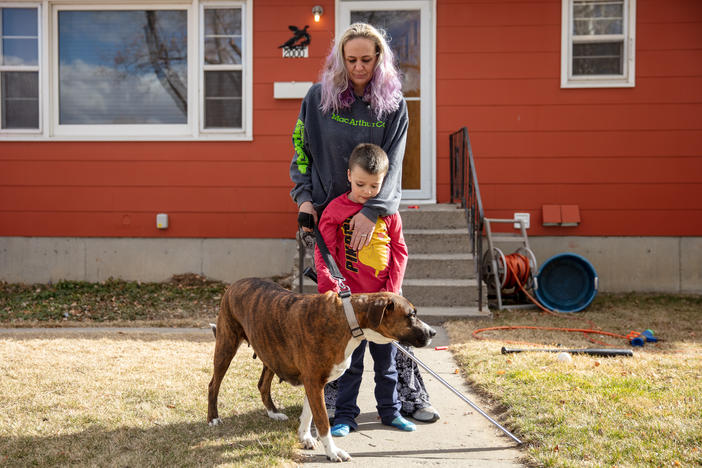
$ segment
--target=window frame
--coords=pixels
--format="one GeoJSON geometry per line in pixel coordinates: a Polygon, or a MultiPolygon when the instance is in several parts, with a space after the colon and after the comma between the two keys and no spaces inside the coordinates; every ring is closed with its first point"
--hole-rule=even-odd
{"type": "Polygon", "coordinates": [[[2,7],[38,7],[39,63],[39,129],[0,129],[0,141],[20,140],[121,141],[127,140],[146,141],[210,140],[253,141],[253,27],[252,0],[152,0],[143,3],[130,0],[118,0],[102,3],[97,0],[62,0],[38,2],[17,0],[2,7]],[[185,124],[91,125],[59,124],[58,35],[58,12],[67,10],[185,10],[187,15],[187,61],[188,99],[187,120],[185,124]],[[242,128],[204,129],[204,69],[202,55],[204,51],[204,8],[241,8],[243,16],[242,21],[242,128]]]}
{"type": "MultiPolygon", "coordinates": [[[[37,72],[38,86],[38,128],[25,128],[21,129],[13,128],[6,129],[0,128],[0,137],[7,135],[17,134],[22,135],[39,135],[43,133],[44,126],[43,109],[44,98],[42,94],[44,73],[43,52],[43,21],[42,4],[35,2],[27,2],[23,3],[15,2],[6,3],[0,4],[0,9],[23,8],[27,9],[32,8],[37,10],[37,65],[33,66],[25,65],[4,65],[0,64],[0,73],[7,72],[37,72]]],[[[2,93],[2,88],[0,85],[0,100],[3,98],[2,93]]]]}
{"type": "Polygon", "coordinates": [[[635,87],[635,52],[636,0],[623,0],[623,33],[619,35],[603,35],[584,42],[591,43],[601,42],[614,39],[618,39],[623,35],[623,45],[622,49],[623,59],[623,73],[619,75],[583,75],[573,76],[572,72],[573,60],[572,53],[574,41],[573,26],[573,10],[574,0],[562,0],[562,19],[561,30],[562,34],[561,51],[561,88],[597,88],[620,87],[635,87]]]}
{"type": "Polygon", "coordinates": [[[187,83],[193,83],[192,42],[191,7],[183,4],[169,5],[124,4],[96,5],[88,3],[85,4],[56,4],[51,12],[52,33],[51,74],[51,111],[52,132],[56,137],[66,136],[71,137],[91,135],[98,135],[102,137],[143,137],[151,135],[170,136],[174,137],[192,134],[193,110],[191,104],[193,100],[193,86],[188,85],[187,96],[188,107],[185,124],[131,124],[117,125],[101,124],[97,125],[79,124],[67,124],[61,125],[59,121],[60,110],[59,89],[59,65],[58,16],[61,11],[89,11],[152,10],[185,10],[188,20],[187,32],[188,36],[187,52],[188,56],[187,77],[187,83]]]}
{"type": "Polygon", "coordinates": [[[247,85],[252,82],[248,72],[251,67],[246,66],[250,53],[247,47],[249,42],[246,32],[248,28],[246,24],[247,14],[246,8],[243,2],[219,2],[209,1],[200,3],[200,9],[199,20],[200,24],[199,33],[199,77],[200,81],[198,101],[199,105],[199,117],[200,115],[199,132],[202,134],[215,134],[231,133],[232,129],[228,128],[218,127],[206,128],[205,125],[205,73],[208,71],[242,71],[242,125],[240,132],[247,128],[247,123],[251,117],[247,111],[247,105],[250,100],[247,95],[246,91],[247,85]],[[232,8],[240,8],[242,12],[242,60],[240,65],[235,64],[227,65],[208,65],[204,63],[205,53],[205,9],[230,9],[232,8]]]}

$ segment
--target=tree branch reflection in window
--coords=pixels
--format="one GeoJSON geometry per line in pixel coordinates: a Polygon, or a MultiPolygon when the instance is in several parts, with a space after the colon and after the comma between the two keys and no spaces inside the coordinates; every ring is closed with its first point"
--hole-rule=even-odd
{"type": "Polygon", "coordinates": [[[242,27],[242,10],[238,8],[205,8],[204,13],[204,55],[203,59],[204,77],[204,127],[208,129],[227,129],[243,127],[243,102],[242,27]]]}
{"type": "Polygon", "coordinates": [[[58,13],[59,38],[59,124],[187,124],[187,14],[185,10],[124,10],[90,11],[63,10],[58,13]]]}

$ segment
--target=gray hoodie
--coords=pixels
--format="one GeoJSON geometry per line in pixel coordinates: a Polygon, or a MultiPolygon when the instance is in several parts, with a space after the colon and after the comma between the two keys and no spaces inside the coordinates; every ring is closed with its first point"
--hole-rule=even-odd
{"type": "Polygon", "coordinates": [[[290,168],[290,176],[295,185],[291,192],[292,199],[299,205],[306,201],[311,201],[319,214],[332,199],[350,190],[347,176],[348,160],[351,152],[358,143],[375,143],[385,150],[389,159],[389,169],[378,195],[367,202],[361,212],[373,222],[380,216],[387,216],[397,212],[401,197],[402,164],[405,150],[408,122],[406,102],[402,99],[397,110],[379,120],[368,104],[358,97],[349,109],[324,114],[319,108],[321,99],[321,85],[317,83],[311,87],[303,101],[293,134],[294,154],[290,168]]]}

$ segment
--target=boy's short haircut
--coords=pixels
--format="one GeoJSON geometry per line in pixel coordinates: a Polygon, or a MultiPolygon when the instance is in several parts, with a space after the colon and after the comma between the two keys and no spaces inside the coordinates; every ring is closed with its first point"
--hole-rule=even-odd
{"type": "Polygon", "coordinates": [[[350,171],[355,166],[359,167],[369,174],[374,175],[387,173],[389,166],[389,160],[385,151],[380,146],[370,143],[360,143],[353,150],[349,158],[348,167],[350,171]]]}

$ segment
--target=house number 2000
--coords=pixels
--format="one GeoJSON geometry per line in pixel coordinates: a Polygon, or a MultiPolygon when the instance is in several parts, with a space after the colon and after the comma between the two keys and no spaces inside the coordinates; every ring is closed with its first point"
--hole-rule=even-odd
{"type": "Polygon", "coordinates": [[[286,47],[282,49],[282,54],[283,58],[308,58],[308,47],[298,48],[300,47],[286,47]]]}

